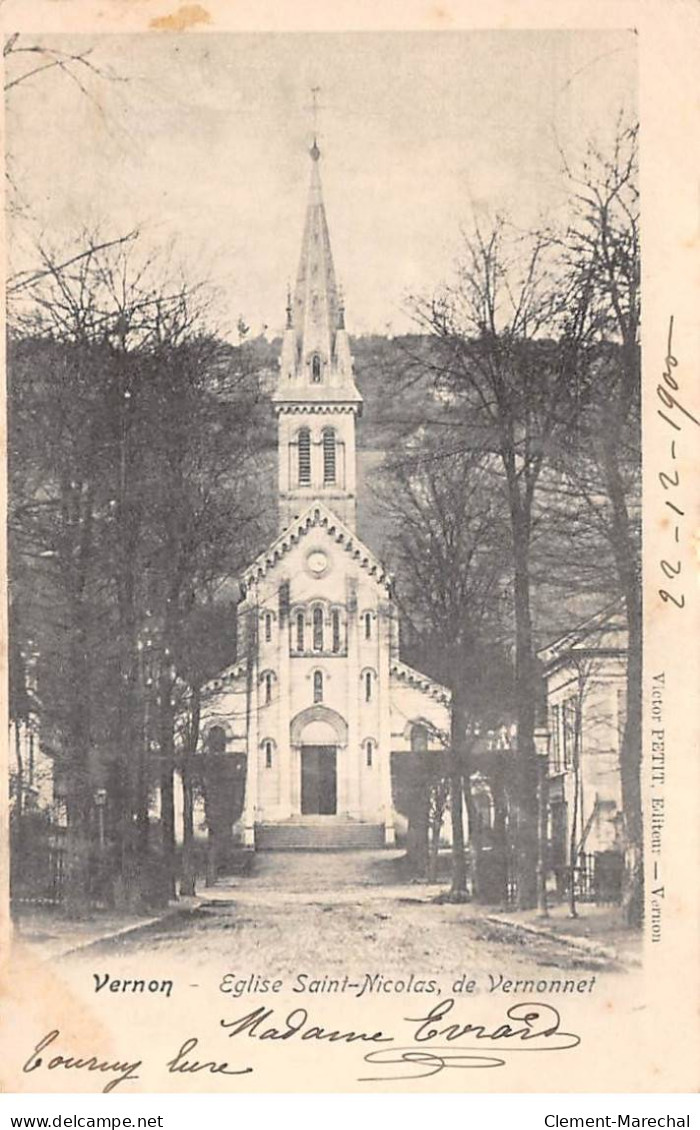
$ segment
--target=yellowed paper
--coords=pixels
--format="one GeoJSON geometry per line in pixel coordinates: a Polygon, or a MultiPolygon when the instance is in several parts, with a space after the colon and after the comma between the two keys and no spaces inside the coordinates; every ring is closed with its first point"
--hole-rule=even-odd
{"type": "MultiPolygon", "coordinates": [[[[200,868],[195,895],[156,909],[106,905],[73,919],[57,895],[65,859],[53,841],[48,888],[18,897],[8,918],[10,867],[5,849],[2,1082],[7,1092],[480,1091],[696,1091],[700,1058],[698,861],[700,615],[698,173],[700,15],[693,3],[304,5],[4,2],[0,10],[5,40],[6,281],[14,328],[18,293],[36,294],[33,272],[65,272],[66,247],[106,244],[136,232],[149,261],[164,252],[173,270],[214,281],[216,326],[226,341],[270,343],[263,383],[272,441],[260,463],[271,534],[235,572],[257,630],[254,675],[235,659],[206,681],[201,741],[218,726],[227,752],[247,777],[237,818],[237,860],[208,888],[200,868]],[[642,797],[645,879],[643,928],[629,931],[593,873],[617,841],[594,838],[606,803],[620,813],[619,760],[597,761],[596,796],[569,800],[581,813],[572,835],[583,862],[577,874],[578,918],[569,918],[565,875],[549,871],[549,917],[500,903],[439,901],[449,886],[449,819],[434,881],[412,882],[402,862],[407,822],[396,815],[395,758],[413,756],[412,727],[423,726],[427,752],[442,757],[450,727],[450,692],[437,677],[406,665],[382,618],[394,597],[382,541],[379,425],[381,383],[381,365],[366,360],[370,334],[388,344],[416,331],[410,299],[435,292],[452,274],[464,227],[506,213],[518,231],[570,225],[560,158],[582,165],[587,139],[608,145],[620,113],[640,122],[643,643],[642,797]],[[298,416],[312,423],[308,487],[298,416]],[[366,404],[361,421],[348,357],[351,348],[366,404]],[[264,653],[285,615],[291,642],[264,653]],[[332,457],[320,428],[335,420],[332,457]],[[278,725],[266,719],[287,686],[278,725]],[[324,353],[329,316],[338,336],[324,353]]],[[[551,717],[559,718],[557,648],[587,617],[537,611],[561,629],[537,640],[550,700],[545,824],[552,844],[557,767],[551,717]]],[[[594,635],[607,664],[591,677],[620,711],[621,670],[607,619],[594,635]]],[[[104,850],[112,783],[99,770],[91,788],[91,835],[104,850]]],[[[502,732],[482,738],[484,757],[513,744],[508,712],[502,732]]],[[[4,761],[17,803],[16,720],[4,761]]],[[[207,841],[204,800],[195,805],[196,836],[207,841]]],[[[176,819],[180,840],[184,800],[177,784],[176,819]]],[[[564,790],[573,770],[562,745],[564,790]]],[[[52,744],[38,726],[36,753],[52,744]]],[[[570,586],[586,585],[571,561],[570,586]]],[[[122,328],[109,324],[115,354],[122,328]]],[[[163,811],[152,797],[151,827],[163,811]]]]}

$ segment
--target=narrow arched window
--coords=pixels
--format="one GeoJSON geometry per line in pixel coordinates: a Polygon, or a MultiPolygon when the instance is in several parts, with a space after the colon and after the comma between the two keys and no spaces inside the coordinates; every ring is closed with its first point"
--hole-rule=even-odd
{"type": "Polygon", "coordinates": [[[321,383],[322,372],[321,359],[318,354],[314,354],[312,358],[311,368],[312,374],[312,383],[321,383]]]}
{"type": "Polygon", "coordinates": [[[265,767],[269,769],[272,767],[272,743],[270,740],[266,740],[264,744],[265,762],[265,767]]]}
{"type": "Polygon", "coordinates": [[[422,753],[428,751],[428,745],[429,733],[426,727],[418,723],[412,726],[410,738],[411,749],[414,752],[422,753]]]}
{"type": "Polygon", "coordinates": [[[340,614],[338,610],[334,610],[332,613],[332,649],[334,653],[340,652],[341,644],[340,614]]]}
{"type": "Polygon", "coordinates": [[[304,649],[304,613],[300,611],[296,616],[296,650],[302,652],[304,649]]]}
{"type": "Polygon", "coordinates": [[[313,611],[313,649],[319,651],[323,650],[323,609],[317,606],[313,611]]]}
{"type": "Polygon", "coordinates": [[[226,734],[224,729],[220,726],[213,726],[208,732],[206,741],[208,753],[213,755],[226,753],[226,734]]]}
{"type": "Polygon", "coordinates": [[[367,640],[371,639],[372,631],[372,617],[370,612],[366,612],[364,616],[364,631],[365,639],[367,640]]]}
{"type": "Polygon", "coordinates": [[[336,482],[336,441],[334,429],[326,428],[323,432],[323,478],[324,484],[332,484],[336,482]]]}
{"type": "Polygon", "coordinates": [[[270,706],[272,699],[272,685],[273,679],[272,674],[269,672],[264,675],[264,684],[265,704],[270,706]]]}
{"type": "Polygon", "coordinates": [[[270,642],[272,638],[272,613],[266,613],[264,621],[265,627],[265,638],[266,642],[270,642]]]}
{"type": "Polygon", "coordinates": [[[311,450],[310,433],[308,428],[302,428],[298,434],[298,479],[300,485],[308,485],[311,481],[311,450]]]}
{"type": "Polygon", "coordinates": [[[372,672],[366,671],[364,678],[365,701],[369,703],[372,699],[373,689],[373,679],[372,672]]]}
{"type": "Polygon", "coordinates": [[[371,768],[373,764],[373,753],[374,755],[373,743],[370,739],[366,743],[366,764],[368,768],[371,768]]]}
{"type": "Polygon", "coordinates": [[[319,671],[315,671],[313,677],[313,700],[315,704],[323,702],[323,674],[319,671]]]}

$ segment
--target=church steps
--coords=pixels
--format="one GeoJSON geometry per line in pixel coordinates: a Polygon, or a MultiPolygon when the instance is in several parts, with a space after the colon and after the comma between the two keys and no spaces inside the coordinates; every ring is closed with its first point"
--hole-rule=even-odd
{"type": "Polygon", "coordinates": [[[256,825],[256,850],[351,850],[380,848],[385,845],[384,825],[356,821],[311,817],[308,821],[298,818],[280,823],[256,825]]]}

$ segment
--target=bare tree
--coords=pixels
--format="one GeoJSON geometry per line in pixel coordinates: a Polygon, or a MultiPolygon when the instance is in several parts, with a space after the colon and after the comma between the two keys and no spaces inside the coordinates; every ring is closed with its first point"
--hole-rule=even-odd
{"type": "Polygon", "coordinates": [[[67,50],[57,47],[55,42],[37,40],[29,41],[18,32],[8,37],[3,46],[5,70],[4,90],[6,94],[27,83],[34,77],[51,71],[60,73],[76,84],[83,94],[90,96],[84,80],[89,75],[115,79],[115,74],[94,62],[93,55],[95,50],[91,47],[81,50],[67,50]]]}
{"type": "Polygon", "coordinates": [[[109,795],[114,834],[121,845],[119,871],[127,900],[174,894],[174,680],[181,622],[196,599],[198,587],[236,568],[244,501],[249,515],[256,504],[241,479],[255,429],[246,427],[258,398],[253,372],[234,349],[204,331],[201,292],[169,280],[161,265],[136,253],[130,239],[115,245],[94,237],[87,253],[74,257],[43,252],[43,266],[15,304],[11,356],[11,429],[14,458],[11,521],[16,564],[29,555],[40,562],[60,616],[51,644],[63,658],[56,667],[69,678],[64,694],[55,694],[57,727],[69,774],[69,828],[76,873],[68,888],[85,893],[84,871],[91,832],[94,753],[110,763],[109,795]],[[149,796],[157,768],[161,797],[161,878],[150,865],[149,796]],[[100,692],[108,697],[99,709],[100,692]]]}
{"type": "Polygon", "coordinates": [[[556,278],[551,237],[541,234],[525,237],[513,232],[501,217],[487,230],[477,226],[473,236],[467,237],[457,282],[429,302],[418,303],[418,312],[424,323],[443,346],[435,365],[437,382],[452,398],[461,441],[465,448],[493,455],[502,477],[509,521],[515,628],[515,676],[520,777],[520,810],[518,848],[518,895],[521,906],[534,906],[537,895],[538,770],[534,739],[538,679],[535,667],[531,602],[531,545],[537,492],[548,457],[570,429],[580,357],[581,323],[571,312],[560,280],[556,278]]]}
{"type": "Polygon", "coordinates": [[[590,348],[585,412],[580,415],[576,458],[561,464],[575,491],[589,502],[589,509],[611,549],[626,610],[628,632],[627,713],[621,760],[621,774],[626,850],[624,909],[629,925],[641,925],[643,913],[643,833],[641,795],[642,633],[640,508],[641,444],[639,187],[638,182],[638,126],[620,120],[610,153],[591,146],[580,171],[568,170],[572,191],[573,217],[563,242],[569,274],[569,287],[590,348]]]}
{"type": "MultiPolygon", "coordinates": [[[[397,585],[407,626],[413,627],[414,649],[423,669],[431,671],[452,690],[452,730],[449,740],[450,809],[453,837],[452,899],[461,900],[466,894],[465,839],[462,818],[463,797],[472,827],[469,740],[476,719],[485,724],[495,691],[503,699],[508,693],[501,678],[488,682],[494,674],[494,639],[498,638],[501,583],[504,569],[502,503],[489,472],[488,457],[478,454],[449,454],[424,442],[409,456],[388,462],[383,491],[383,508],[390,522],[389,552],[397,573],[397,585]]],[[[427,865],[430,788],[423,780],[425,857],[427,865]]]]}

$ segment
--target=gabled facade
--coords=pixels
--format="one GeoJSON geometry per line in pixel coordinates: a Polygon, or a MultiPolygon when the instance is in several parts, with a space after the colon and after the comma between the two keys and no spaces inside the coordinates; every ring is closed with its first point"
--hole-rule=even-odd
{"type": "Polygon", "coordinates": [[[279,536],[246,570],[238,619],[238,663],[208,685],[202,731],[205,746],[245,757],[245,802],[238,832],[248,846],[367,846],[394,842],[391,754],[410,751],[413,728],[428,734],[428,751],[444,749],[450,726],[449,692],[400,662],[398,620],[390,575],[357,535],[355,431],[363,403],[355,382],[343,305],[336,280],[321,188],[318,145],[311,147],[311,178],[300,261],[293,295],[289,296],[278,383],[271,400],[278,420],[279,536]],[[305,836],[305,829],[321,827],[324,833],[305,836]]]}

